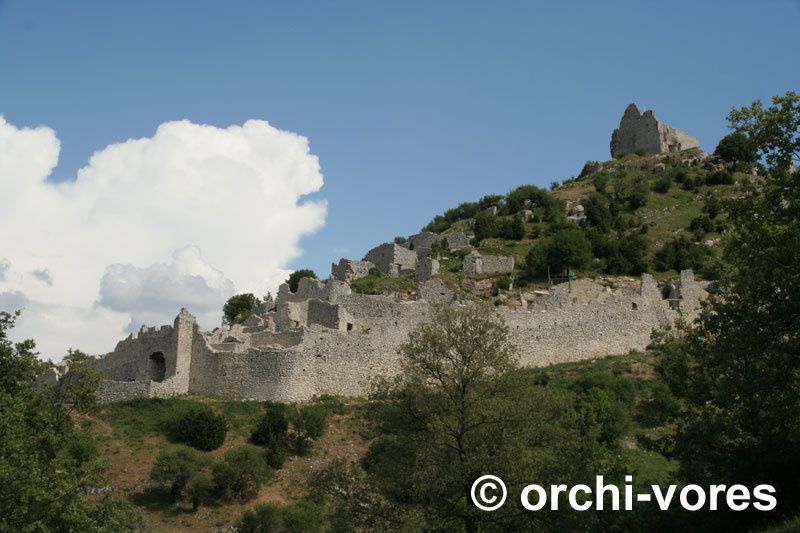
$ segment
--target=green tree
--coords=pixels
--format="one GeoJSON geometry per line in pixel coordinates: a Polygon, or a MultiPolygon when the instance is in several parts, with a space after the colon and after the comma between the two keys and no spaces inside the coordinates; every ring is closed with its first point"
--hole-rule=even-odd
{"type": "Polygon", "coordinates": [[[584,202],[585,214],[587,218],[587,222],[591,225],[600,228],[603,232],[607,232],[611,229],[613,222],[613,216],[610,209],[608,198],[600,193],[595,192],[590,194],[586,201],[584,202]]]}
{"type": "Polygon", "coordinates": [[[71,358],[76,364],[76,374],[59,385],[56,392],[50,386],[37,385],[37,379],[47,366],[38,360],[33,340],[12,343],[7,336],[18,315],[0,312],[0,531],[121,531],[137,527],[136,516],[124,504],[108,496],[95,500],[87,497],[87,488],[104,484],[103,472],[96,460],[96,444],[90,434],[80,429],[69,411],[80,414],[94,404],[85,398],[83,386],[91,383],[91,374],[80,367],[84,362],[75,350],[71,358]],[[73,379],[81,374],[87,376],[87,380],[73,379]]]}
{"type": "Polygon", "coordinates": [[[210,406],[202,404],[193,404],[177,412],[167,423],[167,431],[170,438],[174,441],[182,443],[201,450],[208,451],[216,449],[223,444],[229,426],[225,417],[221,414],[216,413],[210,406]]]}
{"type": "Polygon", "coordinates": [[[294,533],[298,532],[313,533],[322,531],[325,524],[323,508],[317,503],[307,500],[302,500],[291,505],[282,507],[272,504],[259,504],[253,510],[245,510],[237,524],[237,531],[244,533],[294,533]]]}
{"type": "Polygon", "coordinates": [[[654,265],[657,269],[662,271],[691,269],[698,270],[702,269],[710,254],[709,250],[705,247],[691,241],[685,235],[681,235],[664,244],[664,246],[656,252],[654,265]]]}
{"type": "MultiPolygon", "coordinates": [[[[592,445],[572,431],[579,422],[569,396],[541,387],[534,387],[516,369],[516,350],[508,341],[508,328],[491,307],[484,304],[459,308],[444,306],[434,308],[432,321],[421,325],[410,334],[408,342],[402,347],[403,371],[400,381],[379,394],[371,405],[370,419],[375,421],[379,435],[364,459],[366,469],[389,502],[403,502],[394,520],[419,530],[461,530],[473,532],[484,526],[498,530],[529,530],[541,521],[562,520],[562,516],[526,514],[513,502],[493,513],[480,512],[470,501],[470,488],[479,475],[491,473],[505,480],[512,495],[532,479],[545,483],[555,475],[563,482],[587,475],[586,465],[593,459],[592,445]]],[[[370,500],[362,496],[355,499],[362,503],[370,500]]]]}
{"type": "Polygon", "coordinates": [[[177,448],[164,450],[159,454],[150,472],[150,479],[168,489],[173,502],[178,500],[187,484],[198,474],[205,463],[196,451],[190,448],[181,446],[177,448]]]}
{"type": "Polygon", "coordinates": [[[800,112],[794,92],[774,99],[776,105],[764,110],[760,103],[731,113],[731,126],[749,134],[756,141],[759,152],[771,166],[760,194],[744,195],[726,205],[731,229],[724,242],[724,258],[729,265],[700,320],[678,336],[660,338],[657,344],[662,360],[659,371],[674,393],[685,401],[685,408],[679,419],[672,452],[681,462],[682,478],[693,483],[739,483],[750,486],[768,482],[777,489],[777,512],[766,514],[750,509],[743,513],[720,513],[708,518],[716,528],[742,528],[761,520],[800,512],[800,458],[796,452],[800,443],[800,245],[800,174],[787,172],[787,162],[798,155],[797,137],[800,126],[800,112]]]}
{"type": "Polygon", "coordinates": [[[479,242],[487,238],[493,238],[500,235],[501,225],[499,217],[491,213],[484,211],[482,211],[475,216],[474,231],[475,235],[475,239],[479,242]]]}
{"type": "Polygon", "coordinates": [[[294,271],[285,282],[289,285],[289,289],[293,293],[297,291],[300,279],[307,278],[318,279],[314,271],[309,269],[299,269],[301,270],[294,271]]]}
{"type": "Polygon", "coordinates": [[[252,315],[261,302],[258,298],[251,293],[245,293],[232,296],[228,299],[223,308],[223,320],[226,324],[231,325],[242,322],[252,315]]]}
{"type": "Polygon", "coordinates": [[[788,172],[793,162],[800,163],[800,102],[800,97],[795,91],[789,91],[781,96],[776,96],[772,98],[773,105],[765,108],[760,100],[755,101],[751,106],[732,110],[728,116],[729,124],[734,131],[747,135],[755,144],[758,153],[773,171],[779,171],[788,172]]]}
{"type": "Polygon", "coordinates": [[[267,408],[267,411],[261,419],[251,436],[251,441],[255,444],[267,447],[267,461],[271,467],[278,469],[282,467],[285,459],[287,434],[289,425],[288,420],[288,410],[284,404],[270,403],[267,408]]]}
{"type": "Polygon", "coordinates": [[[731,163],[735,166],[741,163],[755,163],[758,157],[757,146],[748,135],[740,131],[736,131],[727,135],[720,140],[714,153],[724,161],[731,163]]]}
{"type": "Polygon", "coordinates": [[[223,461],[215,464],[212,468],[213,479],[216,491],[221,497],[243,501],[253,498],[258,492],[261,486],[274,472],[268,465],[262,452],[257,448],[250,445],[243,445],[226,452],[223,461]]]}
{"type": "Polygon", "coordinates": [[[514,216],[509,219],[502,220],[501,231],[501,236],[505,239],[518,241],[523,239],[526,232],[523,218],[520,216],[514,216]]]}
{"type": "Polygon", "coordinates": [[[192,504],[192,510],[197,511],[201,505],[205,503],[210,498],[213,493],[214,487],[213,479],[207,474],[202,472],[195,475],[190,479],[185,488],[185,492],[188,496],[192,504]]]}
{"type": "Polygon", "coordinates": [[[592,245],[582,230],[578,228],[567,228],[558,231],[552,236],[549,242],[547,252],[547,260],[553,272],[560,272],[564,270],[572,268],[579,269],[585,268],[592,261],[592,245]]]}

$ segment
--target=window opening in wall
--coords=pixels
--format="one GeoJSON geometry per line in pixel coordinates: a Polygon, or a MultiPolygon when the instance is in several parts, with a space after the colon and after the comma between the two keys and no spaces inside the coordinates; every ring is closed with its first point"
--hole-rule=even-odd
{"type": "Polygon", "coordinates": [[[162,352],[155,352],[149,356],[149,376],[151,381],[161,382],[165,379],[166,365],[164,356],[162,352]]]}
{"type": "Polygon", "coordinates": [[[632,302],[631,306],[632,308],[632,310],[638,310],[638,304],[636,302],[632,302]]]}
{"type": "Polygon", "coordinates": [[[353,324],[351,323],[347,323],[346,328],[347,331],[352,331],[353,329],[353,324]]]}

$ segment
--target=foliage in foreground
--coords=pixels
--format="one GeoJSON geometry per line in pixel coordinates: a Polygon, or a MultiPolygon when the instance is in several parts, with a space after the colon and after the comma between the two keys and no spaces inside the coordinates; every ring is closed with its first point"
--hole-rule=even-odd
{"type": "MultiPolygon", "coordinates": [[[[800,259],[800,173],[790,171],[790,162],[800,160],[800,97],[792,92],[773,100],[773,105],[765,109],[760,102],[730,113],[731,126],[754,141],[762,159],[771,165],[761,193],[747,196],[727,204],[732,230],[726,241],[724,257],[729,267],[697,324],[684,327],[680,335],[663,337],[656,346],[662,358],[660,374],[686,406],[677,418],[678,427],[670,452],[681,461],[681,479],[695,483],[740,483],[751,486],[766,482],[777,488],[778,512],[786,517],[800,512],[800,460],[796,452],[800,446],[800,259]]],[[[739,527],[765,520],[765,515],[751,508],[741,513],[721,513],[705,517],[711,527],[739,527]]]]}
{"type": "Polygon", "coordinates": [[[80,352],[71,352],[68,358],[75,373],[57,389],[36,385],[36,379],[46,366],[37,359],[33,340],[13,344],[7,337],[8,330],[14,326],[15,316],[0,311],[0,531],[80,531],[127,530],[139,527],[137,515],[121,502],[109,497],[91,500],[86,496],[88,488],[103,485],[104,478],[96,456],[96,444],[89,433],[77,427],[70,413],[85,412],[93,407],[94,395],[91,387],[99,378],[85,363],[86,359],[80,352]]]}

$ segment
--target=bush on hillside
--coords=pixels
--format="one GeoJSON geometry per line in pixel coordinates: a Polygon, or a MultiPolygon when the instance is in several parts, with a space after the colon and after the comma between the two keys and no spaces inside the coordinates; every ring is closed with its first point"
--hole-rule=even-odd
{"type": "Polygon", "coordinates": [[[282,467],[285,460],[285,450],[288,428],[288,422],[287,409],[285,405],[272,403],[268,405],[267,411],[260,420],[256,428],[251,436],[251,441],[255,444],[267,447],[266,458],[269,465],[273,468],[278,469],[282,467]]]}
{"type": "Polygon", "coordinates": [[[663,194],[668,193],[672,185],[672,180],[669,175],[664,175],[657,179],[653,186],[653,191],[663,194]]]}
{"type": "Polygon", "coordinates": [[[321,505],[307,500],[302,500],[291,505],[283,507],[268,503],[257,505],[253,510],[245,510],[235,528],[241,533],[260,533],[264,532],[285,533],[303,532],[312,533],[323,531],[324,525],[324,510],[321,505]]]}
{"type": "Polygon", "coordinates": [[[559,272],[569,269],[581,269],[586,267],[592,260],[592,247],[590,242],[583,231],[577,228],[568,228],[560,230],[553,235],[549,242],[547,249],[547,261],[553,272],[559,272]]]}
{"type": "Polygon", "coordinates": [[[727,135],[721,139],[714,153],[724,161],[731,163],[735,166],[740,163],[755,163],[758,158],[757,146],[748,135],[742,132],[734,132],[727,135]]]}
{"type": "Polygon", "coordinates": [[[195,450],[182,446],[177,448],[164,450],[159,454],[150,472],[150,479],[168,490],[173,502],[178,500],[187,484],[197,475],[205,463],[195,450]]]}
{"type": "Polygon", "coordinates": [[[248,445],[244,445],[229,451],[225,455],[223,461],[214,465],[212,471],[214,486],[218,495],[223,498],[244,501],[254,497],[264,482],[274,473],[267,463],[264,455],[258,448],[248,445]]]}
{"type": "Polygon", "coordinates": [[[216,449],[223,444],[229,425],[224,416],[215,412],[211,407],[201,404],[195,404],[183,409],[167,421],[167,432],[169,437],[176,442],[180,442],[201,450],[208,451],[216,449]]]}

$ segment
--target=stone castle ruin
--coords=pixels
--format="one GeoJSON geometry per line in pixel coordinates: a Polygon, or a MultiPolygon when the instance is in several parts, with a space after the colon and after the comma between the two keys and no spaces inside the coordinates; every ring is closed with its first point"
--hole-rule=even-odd
{"type": "Polygon", "coordinates": [[[621,120],[619,128],[615,129],[612,135],[610,146],[612,158],[618,158],[630,153],[642,153],[655,154],[672,153],[700,147],[698,139],[680,130],[671,127],[659,121],[652,110],[642,112],[635,103],[630,103],[626,109],[621,120]]]}
{"type": "MultiPolygon", "coordinates": [[[[399,348],[407,339],[410,331],[429,318],[432,304],[473,305],[440,272],[438,256],[443,250],[463,250],[462,272],[473,286],[497,287],[497,280],[513,272],[515,258],[481,254],[470,247],[470,238],[462,232],[451,231],[441,235],[425,231],[410,237],[403,244],[384,243],[368,251],[361,260],[343,258],[333,265],[327,282],[303,277],[294,293],[286,283],[280,286],[275,300],[269,299],[242,323],[204,333],[188,310],[182,309],[171,326],[147,327],[119,342],[113,351],[94,360],[107,379],[99,395],[104,402],[137,398],[192,394],[284,402],[305,401],[322,394],[364,396],[375,377],[391,377],[401,371],[399,348]],[[354,292],[350,284],[376,269],[391,277],[412,273],[419,286],[410,294],[367,295],[354,292]]],[[[520,365],[531,367],[592,358],[647,348],[653,330],[696,315],[706,293],[704,283],[695,281],[691,271],[683,271],[678,280],[662,291],[648,273],[637,284],[632,278],[600,281],[580,279],[546,289],[510,293],[513,300],[495,308],[508,325],[512,342],[519,348],[520,365]]],[[[611,141],[614,156],[642,149],[659,153],[698,145],[694,138],[658,122],[650,110],[643,114],[631,103],[611,141]]],[[[53,367],[43,378],[56,382],[66,369],[53,367]]]]}
{"type": "MultiPolygon", "coordinates": [[[[105,402],[144,397],[164,397],[183,393],[286,402],[303,401],[322,394],[364,396],[375,377],[396,375],[400,370],[399,348],[411,330],[428,318],[433,302],[467,306],[445,282],[434,274],[419,286],[415,299],[406,301],[391,295],[370,295],[354,293],[347,282],[332,278],[325,282],[303,277],[295,294],[284,283],[275,298],[243,323],[203,333],[192,315],[183,308],[172,325],[144,328],[118,343],[114,351],[96,359],[96,365],[108,378],[99,396],[105,402]]],[[[652,330],[673,323],[677,318],[695,314],[706,293],[701,283],[696,283],[690,271],[685,271],[666,299],[650,274],[644,274],[637,286],[630,283],[613,288],[588,279],[554,286],[551,290],[523,293],[513,305],[496,308],[510,329],[511,340],[519,347],[522,366],[536,366],[598,357],[647,347],[652,330]]],[[[428,258],[419,262],[430,266],[435,260],[428,258]]]]}

